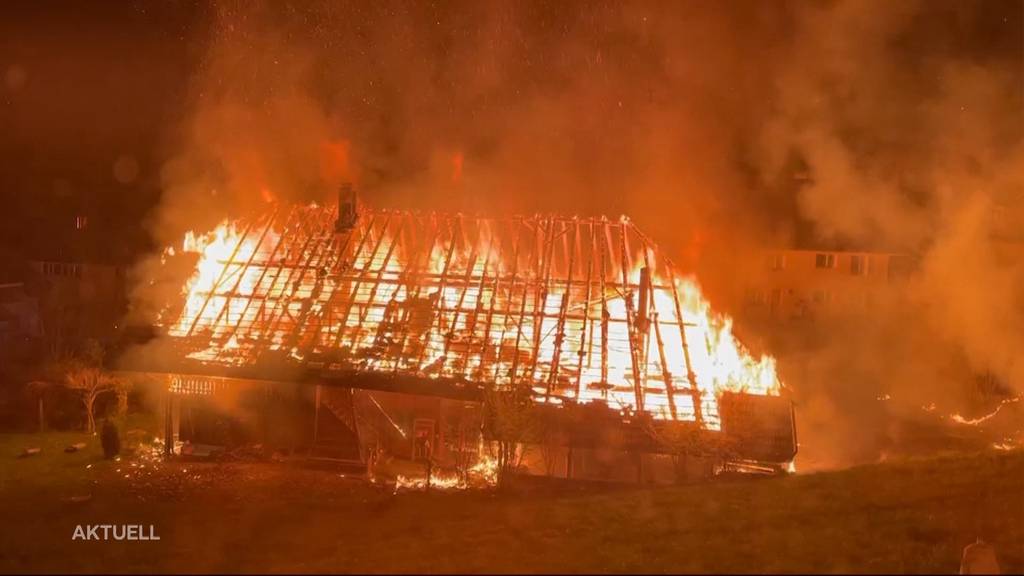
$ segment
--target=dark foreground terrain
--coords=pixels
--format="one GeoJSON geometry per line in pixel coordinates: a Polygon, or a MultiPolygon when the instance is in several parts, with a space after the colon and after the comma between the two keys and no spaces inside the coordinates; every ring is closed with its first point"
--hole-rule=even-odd
{"type": "Polygon", "coordinates": [[[336,474],[271,463],[163,463],[149,454],[110,463],[100,458],[97,438],[74,434],[0,435],[0,497],[4,520],[0,533],[0,572],[162,572],[278,571],[465,572],[693,572],[698,571],[957,572],[961,549],[982,532],[994,543],[1004,572],[1024,572],[1024,452],[997,452],[860,467],[844,471],[765,480],[739,480],[672,488],[608,487],[520,487],[508,493],[468,492],[398,493],[336,474]],[[72,541],[76,524],[153,524],[159,542],[72,541]],[[17,460],[16,455],[27,445],[43,447],[41,455],[17,460]],[[75,441],[89,442],[85,451],[65,455],[62,447],[75,441]]]}

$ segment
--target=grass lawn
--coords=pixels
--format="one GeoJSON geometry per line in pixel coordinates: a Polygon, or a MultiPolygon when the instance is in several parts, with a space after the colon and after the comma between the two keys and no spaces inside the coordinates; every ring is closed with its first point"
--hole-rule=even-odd
{"type": "Polygon", "coordinates": [[[98,438],[76,434],[0,435],[0,496],[5,524],[0,531],[0,572],[159,572],[276,571],[467,572],[689,572],[710,571],[769,572],[957,572],[962,548],[983,531],[995,545],[1004,572],[1024,572],[1024,452],[994,452],[860,467],[844,471],[764,480],[743,480],[677,487],[532,487],[499,494],[485,492],[399,493],[331,473],[272,463],[162,463],[143,458],[102,461],[98,438]],[[153,524],[159,542],[71,541],[76,524],[153,524]],[[16,460],[23,446],[42,446],[42,455],[16,460]],[[88,449],[65,455],[63,446],[85,439],[88,449]],[[71,502],[69,496],[92,495],[87,502],[71,502]]]}

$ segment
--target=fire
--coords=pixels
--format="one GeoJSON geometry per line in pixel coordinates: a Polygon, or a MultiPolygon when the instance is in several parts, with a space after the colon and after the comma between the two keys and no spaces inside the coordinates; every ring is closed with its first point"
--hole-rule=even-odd
{"type": "Polygon", "coordinates": [[[199,254],[199,259],[194,273],[183,291],[185,298],[185,307],[178,321],[169,331],[173,336],[186,336],[189,332],[189,328],[199,320],[215,322],[225,314],[230,303],[237,307],[243,302],[239,298],[231,299],[215,295],[207,297],[218,283],[224,282],[227,275],[236,278],[234,290],[241,296],[252,296],[253,285],[252,278],[245,278],[226,263],[235,260],[245,261],[253,255],[257,247],[250,242],[242,242],[243,234],[234,223],[224,221],[210,233],[200,236],[191,231],[186,234],[182,247],[182,252],[199,254]]]}
{"type": "Polygon", "coordinates": [[[717,398],[724,391],[777,395],[781,387],[772,356],[754,356],[734,337],[732,319],[712,311],[695,280],[675,273],[672,264],[628,220],[536,218],[496,220],[388,211],[363,211],[353,231],[334,233],[335,209],[312,205],[244,221],[224,221],[208,234],[187,233],[179,251],[199,256],[195,270],[183,289],[184,306],[174,321],[165,323],[169,335],[194,345],[192,360],[226,366],[247,365],[263,354],[278,352],[296,362],[319,362],[328,370],[344,368],[501,384],[529,382],[539,403],[602,402],[629,412],[644,411],[662,419],[695,420],[711,430],[719,428],[717,398]]]}
{"type": "MultiPolygon", "coordinates": [[[[473,485],[488,486],[496,485],[498,477],[498,463],[491,455],[483,454],[477,462],[467,470],[464,476],[456,472],[444,471],[431,474],[428,486],[432,489],[446,490],[455,489],[463,490],[469,488],[473,485]]],[[[403,475],[397,475],[395,483],[395,492],[405,489],[422,490],[427,488],[427,476],[410,477],[403,475]]]]}
{"type": "Polygon", "coordinates": [[[983,416],[972,419],[968,419],[957,413],[950,416],[950,419],[954,422],[961,424],[975,426],[979,425],[995,417],[1002,409],[1005,405],[1018,402],[1021,400],[1022,396],[1017,396],[1003,399],[993,411],[983,416]]]}

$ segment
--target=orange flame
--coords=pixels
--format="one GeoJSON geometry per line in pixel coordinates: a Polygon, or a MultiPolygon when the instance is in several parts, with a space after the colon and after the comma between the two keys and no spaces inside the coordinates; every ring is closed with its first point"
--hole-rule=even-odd
{"type": "MultiPolygon", "coordinates": [[[[717,397],[725,391],[777,396],[781,388],[772,356],[754,356],[734,337],[732,319],[712,311],[693,278],[667,275],[667,262],[658,267],[653,254],[634,255],[619,287],[601,293],[595,282],[583,300],[573,282],[564,280],[527,297],[517,262],[496,234],[497,224],[480,221],[478,238],[453,247],[455,240],[435,241],[422,264],[401,240],[401,229],[367,227],[360,239],[345,244],[346,256],[337,237],[314,251],[271,218],[265,224],[224,221],[207,235],[186,234],[181,250],[200,255],[195,271],[183,289],[184,308],[167,332],[173,337],[201,339],[206,345],[189,357],[206,362],[233,365],[244,364],[259,345],[284,352],[297,361],[331,350],[367,351],[392,348],[393,353],[364,356],[363,370],[408,371],[428,378],[453,377],[506,384],[514,380],[532,382],[538,401],[557,403],[570,396],[579,403],[600,401],[636,412],[641,406],[657,418],[698,419],[709,429],[718,429],[717,397]],[[424,274],[433,280],[435,320],[430,320],[414,353],[402,346],[409,338],[382,337],[395,325],[394,309],[431,295],[418,281],[424,274]],[[637,290],[644,265],[655,271],[650,285],[650,316],[646,324],[637,322],[637,290]],[[554,381],[574,391],[551,395],[554,381]],[[510,289],[499,290],[496,278],[511,279],[510,289]],[[309,263],[314,253],[325,263],[318,269],[309,263]]],[[[303,226],[319,226],[323,238],[330,238],[334,212],[314,206],[296,209],[303,226]]]]}

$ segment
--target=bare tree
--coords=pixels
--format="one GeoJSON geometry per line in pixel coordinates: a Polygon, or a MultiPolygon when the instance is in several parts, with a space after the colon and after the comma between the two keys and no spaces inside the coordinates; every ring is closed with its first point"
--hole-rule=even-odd
{"type": "Polygon", "coordinates": [[[102,367],[103,352],[102,347],[94,340],[88,340],[77,356],[66,359],[60,363],[60,371],[63,375],[64,386],[78,395],[82,402],[86,413],[86,431],[90,433],[95,432],[95,424],[94,407],[97,398],[102,394],[116,390],[120,381],[107,373],[102,367]]]}
{"type": "Polygon", "coordinates": [[[86,431],[90,433],[95,432],[95,423],[94,408],[96,399],[102,394],[114,390],[116,386],[116,379],[105,373],[100,367],[90,366],[77,362],[68,363],[65,372],[65,387],[77,393],[82,401],[86,414],[86,431]]]}

